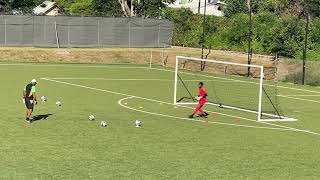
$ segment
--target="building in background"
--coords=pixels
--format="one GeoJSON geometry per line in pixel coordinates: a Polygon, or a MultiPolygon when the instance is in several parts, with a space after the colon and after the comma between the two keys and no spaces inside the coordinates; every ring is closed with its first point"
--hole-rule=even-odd
{"type": "Polygon", "coordinates": [[[61,15],[61,10],[57,3],[55,2],[48,1],[44,1],[44,2],[33,9],[33,14],[38,15],[43,15],[54,16],[61,15]]]}
{"type": "Polygon", "coordinates": [[[205,1],[207,1],[206,13],[207,15],[220,16],[224,16],[223,9],[223,8],[225,5],[226,4],[222,1],[218,0],[176,0],[176,2],[170,5],[169,6],[169,7],[176,8],[189,8],[192,12],[196,14],[197,13],[203,14],[204,12],[205,1]],[[200,9],[200,13],[199,11],[200,9]]]}

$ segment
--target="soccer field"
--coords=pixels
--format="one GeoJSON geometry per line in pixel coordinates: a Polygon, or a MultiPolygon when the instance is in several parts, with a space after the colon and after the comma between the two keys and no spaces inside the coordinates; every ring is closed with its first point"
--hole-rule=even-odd
{"type": "MultiPolygon", "coordinates": [[[[278,90],[281,107],[287,116],[298,119],[294,122],[257,122],[256,114],[221,108],[207,105],[205,109],[211,114],[207,119],[200,118],[190,119],[186,117],[193,112],[192,106],[173,105],[174,72],[170,69],[160,68],[150,68],[140,65],[53,64],[0,64],[2,86],[1,90],[2,104],[0,108],[2,113],[0,124],[0,179],[169,179],[319,179],[320,153],[320,88],[279,83],[278,90]],[[47,96],[48,102],[39,102],[35,109],[34,115],[48,115],[47,119],[41,119],[30,124],[24,122],[25,106],[22,102],[22,90],[33,77],[40,81],[36,88],[39,101],[41,96],[47,96]],[[135,128],[135,120],[141,120],[142,128],[135,128]],[[100,121],[106,121],[109,126],[104,128],[100,126],[100,121]],[[88,116],[92,114],[96,117],[96,121],[89,121],[88,116]],[[56,106],[55,101],[61,101],[62,107],[56,106]]],[[[229,93],[239,91],[239,87],[234,87],[229,93]]]]}

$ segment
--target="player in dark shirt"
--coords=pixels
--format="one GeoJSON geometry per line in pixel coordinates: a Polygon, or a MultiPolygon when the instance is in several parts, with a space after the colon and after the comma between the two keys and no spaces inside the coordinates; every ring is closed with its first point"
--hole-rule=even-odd
{"type": "Polygon", "coordinates": [[[26,122],[31,123],[33,119],[31,115],[32,115],[33,109],[35,104],[37,104],[36,93],[36,86],[37,82],[34,78],[25,88],[23,92],[23,101],[25,104],[27,108],[26,115],[26,122]]]}

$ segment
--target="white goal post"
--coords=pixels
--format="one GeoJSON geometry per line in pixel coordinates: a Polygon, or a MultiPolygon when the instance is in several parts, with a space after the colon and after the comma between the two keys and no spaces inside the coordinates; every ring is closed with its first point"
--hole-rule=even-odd
{"type": "Polygon", "coordinates": [[[264,89],[264,67],[260,65],[252,65],[237,63],[188,57],[176,56],[174,84],[174,99],[173,97],[174,104],[181,105],[194,105],[198,103],[194,98],[197,94],[197,89],[196,85],[201,81],[204,81],[208,92],[208,104],[230,109],[238,110],[257,114],[257,121],[296,121],[296,119],[286,117],[279,113],[277,106],[273,100],[273,95],[276,96],[276,94],[268,95],[266,89],[264,89]],[[249,75],[250,69],[253,73],[249,75]]]}

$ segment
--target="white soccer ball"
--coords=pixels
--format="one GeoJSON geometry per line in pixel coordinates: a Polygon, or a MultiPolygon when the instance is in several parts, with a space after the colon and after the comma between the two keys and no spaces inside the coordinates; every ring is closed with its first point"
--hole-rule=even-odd
{"type": "Polygon", "coordinates": [[[57,106],[61,106],[62,105],[60,101],[57,101],[56,104],[57,106]]]}
{"type": "Polygon", "coordinates": [[[137,120],[135,121],[135,125],[137,128],[141,127],[141,121],[137,120]]]}
{"type": "Polygon", "coordinates": [[[44,96],[42,96],[41,99],[42,102],[46,102],[47,100],[48,99],[44,96]]]}
{"type": "Polygon", "coordinates": [[[106,121],[102,121],[101,124],[102,127],[106,127],[107,125],[106,121]]]}
{"type": "Polygon", "coordinates": [[[89,118],[90,121],[96,120],[95,119],[94,115],[90,115],[89,118]]]}

